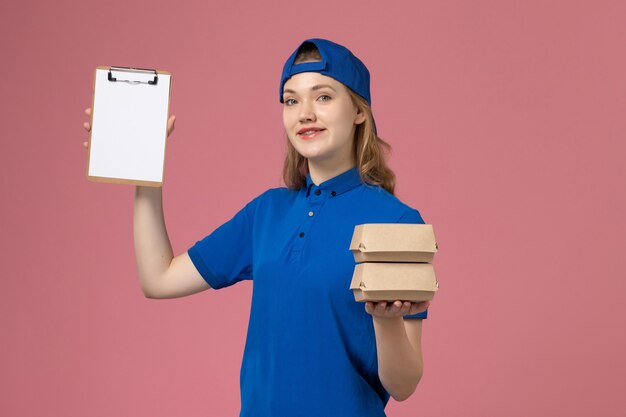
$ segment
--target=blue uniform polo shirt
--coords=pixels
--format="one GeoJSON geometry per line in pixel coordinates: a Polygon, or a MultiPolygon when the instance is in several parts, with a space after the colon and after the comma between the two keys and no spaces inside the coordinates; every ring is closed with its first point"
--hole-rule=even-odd
{"type": "MultiPolygon", "coordinates": [[[[241,404],[240,417],[382,417],[390,396],[383,387],[378,376],[377,355],[372,317],[365,311],[364,303],[355,301],[350,286],[355,264],[349,245],[356,225],[368,223],[425,223],[419,213],[380,187],[362,183],[356,167],[318,185],[314,184],[308,174],[306,187],[296,190],[273,188],[256,197],[225,223],[188,249],[188,253],[197,270],[213,289],[225,288],[242,280],[253,280],[253,290],[248,330],[240,374],[241,404]]],[[[425,312],[404,318],[427,318],[425,312]]]]}

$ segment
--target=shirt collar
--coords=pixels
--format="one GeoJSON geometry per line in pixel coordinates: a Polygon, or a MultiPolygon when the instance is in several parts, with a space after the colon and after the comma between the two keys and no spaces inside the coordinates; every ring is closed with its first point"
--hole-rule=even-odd
{"type": "Polygon", "coordinates": [[[318,188],[322,190],[328,191],[333,195],[339,195],[361,184],[362,182],[357,168],[356,166],[340,174],[321,183],[317,187],[312,181],[310,173],[307,173],[306,181],[307,191],[306,195],[308,197],[312,189],[318,188]]]}

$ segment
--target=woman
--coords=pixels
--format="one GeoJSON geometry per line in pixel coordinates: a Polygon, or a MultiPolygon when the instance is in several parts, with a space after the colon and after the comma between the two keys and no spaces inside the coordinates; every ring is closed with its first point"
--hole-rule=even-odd
{"type": "MultiPolygon", "coordinates": [[[[288,150],[283,169],[283,177],[287,187],[272,188],[257,196],[225,223],[177,257],[173,257],[163,218],[161,188],[137,187],[135,207],[135,245],[141,285],[148,298],[172,298],[192,294],[209,288],[220,289],[242,280],[253,280],[252,306],[241,371],[241,416],[293,417],[298,416],[385,416],[384,408],[391,395],[400,402],[412,394],[422,375],[421,324],[427,313],[428,302],[356,303],[349,287],[355,264],[349,246],[355,225],[367,223],[424,223],[418,211],[406,205],[394,196],[394,175],[384,162],[383,151],[388,145],[378,137],[370,107],[369,73],[365,65],[345,47],[323,39],[309,39],[301,44],[285,63],[280,85],[280,93],[288,150]]],[[[174,119],[170,117],[168,135],[174,129],[174,119]]]]}

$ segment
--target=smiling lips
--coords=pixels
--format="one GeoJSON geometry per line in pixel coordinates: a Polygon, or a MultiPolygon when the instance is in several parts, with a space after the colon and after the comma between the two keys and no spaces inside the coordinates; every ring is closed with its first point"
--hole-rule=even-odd
{"type": "Polygon", "coordinates": [[[325,129],[317,127],[307,127],[300,129],[298,132],[298,136],[299,136],[303,139],[310,139],[318,135],[325,130],[325,129]]]}

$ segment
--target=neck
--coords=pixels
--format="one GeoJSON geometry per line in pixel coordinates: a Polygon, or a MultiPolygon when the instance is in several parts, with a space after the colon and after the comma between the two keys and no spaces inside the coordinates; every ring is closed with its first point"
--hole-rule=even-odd
{"type": "Polygon", "coordinates": [[[311,178],[314,184],[318,185],[327,180],[347,171],[357,165],[352,157],[351,159],[347,159],[338,163],[335,161],[316,161],[308,160],[308,166],[311,178]]]}

